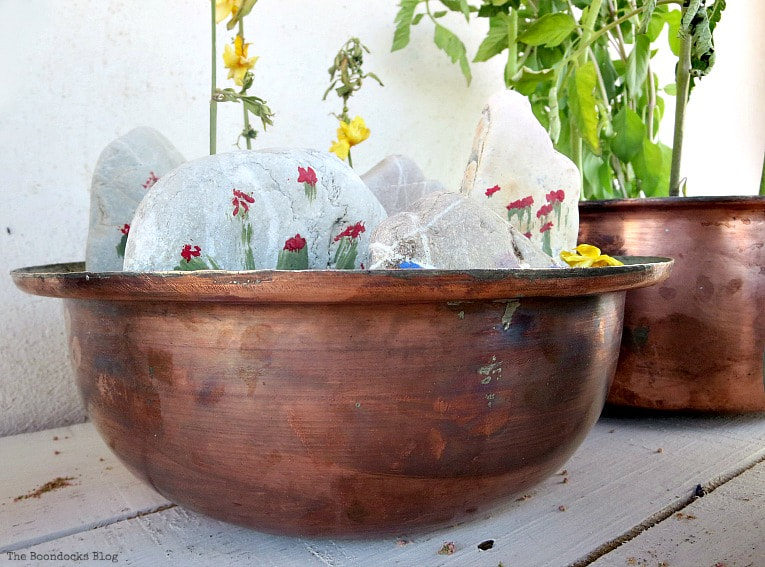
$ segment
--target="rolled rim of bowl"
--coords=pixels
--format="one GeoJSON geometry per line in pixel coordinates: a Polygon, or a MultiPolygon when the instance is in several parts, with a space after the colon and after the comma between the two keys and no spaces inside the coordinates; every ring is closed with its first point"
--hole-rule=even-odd
{"type": "Polygon", "coordinates": [[[83,262],[42,265],[12,270],[11,275],[18,289],[33,295],[70,299],[118,301],[160,301],[270,303],[416,303],[440,301],[467,301],[533,297],[566,297],[590,295],[645,287],[667,280],[674,260],[662,257],[627,256],[619,258],[625,265],[596,268],[549,268],[478,270],[314,270],[292,271],[273,270],[229,271],[204,270],[189,272],[172,271],[154,272],[87,272],[83,262]]]}

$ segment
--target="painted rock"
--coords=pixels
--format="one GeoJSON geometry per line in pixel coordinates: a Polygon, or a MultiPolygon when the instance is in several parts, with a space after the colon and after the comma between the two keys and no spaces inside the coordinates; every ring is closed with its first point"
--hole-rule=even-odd
{"type": "Polygon", "coordinates": [[[461,192],[509,220],[516,228],[553,257],[558,258],[561,250],[575,248],[578,232],[578,204],[581,184],[579,171],[571,160],[554,149],[549,135],[533,114],[530,103],[525,96],[510,90],[505,90],[492,96],[484,109],[475,135],[471,156],[464,175],[461,192]]]}
{"type": "Polygon", "coordinates": [[[184,164],[161,178],[141,202],[132,223],[125,254],[125,270],[144,271],[212,269],[235,270],[256,269],[357,268],[368,263],[368,243],[371,232],[387,216],[382,206],[354,171],[333,155],[325,152],[293,149],[272,149],[257,151],[244,150],[204,157],[184,164]]]}
{"type": "Polygon", "coordinates": [[[131,222],[138,204],[157,180],[167,172],[184,162],[184,158],[163,135],[150,127],[138,127],[110,143],[102,152],[96,165],[92,179],[89,231],[86,248],[86,268],[91,271],[122,271],[125,245],[131,222]]]}
{"type": "Polygon", "coordinates": [[[492,269],[546,267],[557,267],[556,262],[499,215],[468,198],[454,193],[441,192],[429,194],[413,204],[412,211],[396,214],[381,223],[373,233],[370,247],[371,269],[418,268],[455,269],[492,269]]]}
{"type": "Polygon", "coordinates": [[[416,201],[427,194],[438,191],[444,191],[444,187],[439,181],[426,179],[423,173],[414,161],[404,155],[391,155],[382,160],[367,172],[360,177],[379,200],[389,215],[410,210],[411,205],[416,201]]]}

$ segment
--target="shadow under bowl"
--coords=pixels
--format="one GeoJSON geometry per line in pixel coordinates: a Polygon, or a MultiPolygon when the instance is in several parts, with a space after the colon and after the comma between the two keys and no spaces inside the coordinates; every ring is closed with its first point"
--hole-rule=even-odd
{"type": "Polygon", "coordinates": [[[455,523],[488,510],[553,474],[575,451],[600,414],[618,361],[625,291],[666,280],[673,262],[665,258],[631,257],[625,266],[594,269],[330,271],[88,273],[80,263],[24,268],[11,273],[17,286],[30,294],[64,298],[71,360],[79,389],[90,416],[105,441],[128,468],[169,500],[217,519],[280,534],[355,536],[410,533],[423,527],[455,523]]]}

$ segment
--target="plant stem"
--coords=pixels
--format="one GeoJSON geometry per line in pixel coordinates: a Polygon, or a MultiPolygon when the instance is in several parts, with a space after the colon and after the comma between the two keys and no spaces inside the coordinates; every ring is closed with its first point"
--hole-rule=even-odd
{"type": "Polygon", "coordinates": [[[351,154],[351,150],[349,147],[348,156],[348,162],[350,167],[353,168],[353,166],[351,154]]]}
{"type": "MultiPolygon", "coordinates": [[[[249,114],[248,109],[242,104],[243,110],[244,128],[246,144],[247,149],[251,149],[251,140],[249,136],[250,129],[249,114]]],[[[244,35],[243,18],[240,18],[238,22],[238,33],[241,38],[242,36],[242,41],[244,44],[244,35]]],[[[242,89],[241,94],[246,94],[246,89],[242,89]]]]}
{"type": "Polygon", "coordinates": [[[216,153],[217,127],[217,112],[216,89],[216,64],[217,60],[216,45],[216,4],[215,0],[210,0],[211,6],[211,75],[210,121],[209,132],[209,146],[210,156],[216,153]]]}
{"type": "Polygon", "coordinates": [[[671,169],[669,191],[669,196],[679,196],[680,174],[684,129],[685,114],[689,93],[691,62],[691,51],[693,38],[689,29],[681,30],[681,43],[676,75],[676,88],[677,86],[671,169]]]}
{"type": "Polygon", "coordinates": [[[518,47],[517,43],[518,23],[518,16],[517,12],[514,8],[509,15],[508,30],[508,49],[507,70],[505,74],[505,84],[507,88],[510,88],[510,82],[517,72],[518,64],[518,47]]]}

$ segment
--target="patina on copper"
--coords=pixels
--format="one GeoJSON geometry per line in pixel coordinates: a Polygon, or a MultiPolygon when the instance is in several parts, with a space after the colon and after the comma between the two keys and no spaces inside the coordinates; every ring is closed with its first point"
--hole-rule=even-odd
{"type": "Polygon", "coordinates": [[[595,245],[612,254],[640,254],[648,252],[674,257],[675,263],[671,277],[660,286],[627,293],[624,334],[618,369],[608,400],[612,404],[649,408],[736,412],[765,410],[764,359],[765,349],[765,197],[712,198],[679,198],[620,201],[587,202],[580,205],[580,241],[595,245]]]}
{"type": "Polygon", "coordinates": [[[92,419],[106,442],[131,470],[170,500],[218,519],[276,533],[355,536],[386,533],[409,533],[419,527],[451,523],[476,517],[556,471],[575,450],[598,417],[617,362],[625,290],[665,280],[672,262],[655,258],[653,263],[601,269],[456,272],[404,271],[125,273],[66,273],[82,265],[47,266],[13,272],[15,283],[26,292],[64,298],[72,363],[80,392],[92,419]]]}

